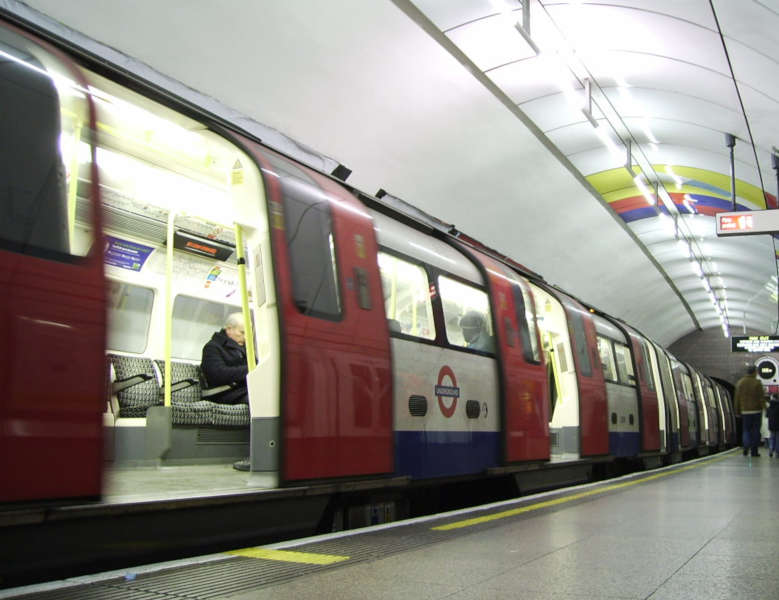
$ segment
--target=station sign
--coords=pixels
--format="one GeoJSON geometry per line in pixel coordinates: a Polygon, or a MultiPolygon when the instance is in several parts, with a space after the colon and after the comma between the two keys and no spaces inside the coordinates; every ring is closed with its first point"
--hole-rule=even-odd
{"type": "Polygon", "coordinates": [[[731,348],[732,352],[769,353],[775,352],[779,352],[779,336],[731,336],[731,348]]]}
{"type": "Polygon", "coordinates": [[[772,209],[770,210],[726,212],[721,212],[716,215],[716,231],[718,236],[749,235],[755,235],[779,232],[779,209],[772,209]]]}

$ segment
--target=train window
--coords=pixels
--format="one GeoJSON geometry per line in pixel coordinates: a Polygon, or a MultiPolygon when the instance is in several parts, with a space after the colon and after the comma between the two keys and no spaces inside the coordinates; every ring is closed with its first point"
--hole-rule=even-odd
{"type": "Polygon", "coordinates": [[[154,297],[154,293],[152,289],[126,283],[108,280],[108,332],[107,347],[111,350],[132,353],[143,353],[146,349],[154,297]]]}
{"type": "Polygon", "coordinates": [[[215,332],[223,328],[226,319],[229,314],[240,311],[240,307],[188,296],[179,295],[174,298],[172,329],[172,349],[171,353],[174,358],[200,361],[202,354],[202,348],[215,332]]]}
{"type": "Polygon", "coordinates": [[[85,89],[72,81],[72,75],[54,58],[31,42],[10,31],[2,30],[0,36],[0,127],[2,134],[0,157],[0,248],[12,251],[71,263],[72,257],[86,255],[92,242],[89,182],[81,180],[80,171],[87,171],[92,156],[88,142],[90,121],[85,89]],[[86,210],[77,211],[77,201],[79,194],[86,198],[86,210]]]}
{"type": "Polygon", "coordinates": [[[332,320],[339,320],[342,314],[338,282],[338,276],[330,204],[322,190],[307,182],[279,173],[282,190],[285,230],[290,262],[294,302],[300,312],[307,315],[332,320]]]}
{"type": "Polygon", "coordinates": [[[517,320],[524,357],[529,362],[540,363],[540,352],[538,344],[538,338],[535,315],[532,310],[532,304],[528,292],[519,282],[517,275],[507,267],[503,269],[506,277],[514,281],[511,286],[514,300],[517,320]]]}
{"type": "Polygon", "coordinates": [[[571,310],[572,315],[570,321],[573,332],[574,344],[574,348],[579,360],[578,366],[580,370],[580,375],[589,377],[592,376],[592,372],[590,359],[588,351],[588,344],[586,336],[585,325],[583,316],[577,310],[571,310]]]}
{"type": "Polygon", "coordinates": [[[494,352],[494,341],[488,295],[483,291],[445,276],[439,276],[438,285],[443,308],[447,339],[450,344],[487,352],[494,352]]]}
{"type": "Polygon", "coordinates": [[[389,321],[391,331],[431,340],[435,338],[435,331],[429,283],[425,268],[381,251],[378,256],[384,299],[386,316],[389,321]]]}
{"type": "Polygon", "coordinates": [[[598,335],[597,340],[598,348],[604,375],[605,379],[609,381],[617,381],[617,376],[611,341],[598,335]]]}
{"type": "Polygon", "coordinates": [[[615,342],[614,347],[618,376],[621,383],[632,385],[636,384],[635,375],[633,369],[630,351],[626,345],[615,342]]]}
{"type": "Polygon", "coordinates": [[[650,391],[655,391],[654,371],[651,367],[652,364],[651,351],[644,340],[640,343],[643,361],[641,365],[641,372],[646,382],[647,386],[650,391]]]}

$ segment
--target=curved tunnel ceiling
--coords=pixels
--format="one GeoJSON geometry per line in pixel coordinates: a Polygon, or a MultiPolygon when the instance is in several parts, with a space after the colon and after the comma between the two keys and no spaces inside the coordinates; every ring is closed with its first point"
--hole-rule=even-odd
{"type": "Polygon", "coordinates": [[[779,6],[767,0],[651,0],[575,1],[529,0],[529,23],[525,23],[520,0],[425,0],[239,3],[180,0],[107,3],[97,0],[28,0],[26,4],[111,47],[138,61],[344,163],[354,171],[349,182],[372,193],[381,187],[511,256],[592,305],[624,319],[665,345],[698,328],[720,327],[735,334],[747,329],[772,334],[777,327],[776,250],[771,236],[716,238],[713,214],[731,209],[729,153],[724,134],[734,134],[738,208],[776,208],[776,177],[770,155],[779,137],[779,81],[773,51],[778,45],[779,6]],[[588,118],[582,110],[588,97],[592,102],[588,118]],[[528,40],[516,27],[517,22],[529,30],[528,40]]]}

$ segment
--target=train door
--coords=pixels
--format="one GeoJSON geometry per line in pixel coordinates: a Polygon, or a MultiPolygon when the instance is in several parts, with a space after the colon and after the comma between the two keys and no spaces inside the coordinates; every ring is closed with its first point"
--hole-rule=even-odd
{"type": "Polygon", "coordinates": [[[669,437],[670,423],[668,401],[663,386],[662,378],[658,364],[658,358],[656,350],[651,341],[644,341],[645,351],[644,353],[647,358],[649,369],[649,376],[653,381],[654,388],[657,394],[658,410],[659,448],[661,453],[665,453],[669,452],[669,446],[668,441],[669,437]]]}
{"type": "Polygon", "coordinates": [[[469,250],[486,270],[486,278],[489,284],[503,381],[503,405],[504,461],[511,462],[548,459],[550,454],[549,441],[549,410],[547,394],[546,368],[542,360],[532,298],[527,283],[506,266],[476,250],[469,250]]]}
{"type": "Polygon", "coordinates": [[[697,447],[697,412],[691,379],[686,367],[674,359],[673,365],[680,415],[680,434],[681,448],[685,450],[697,447]]]}
{"type": "Polygon", "coordinates": [[[385,318],[377,256],[377,242],[371,216],[353,196],[333,181],[268,150],[254,151],[262,167],[272,227],[272,245],[281,319],[283,374],[281,425],[282,436],[281,475],[283,481],[388,473],[393,470],[392,389],[389,337],[385,318]]]}
{"type": "Polygon", "coordinates": [[[0,26],[0,129],[2,133],[0,172],[0,387],[0,502],[38,499],[97,496],[101,493],[102,465],[102,415],[105,398],[105,365],[102,348],[105,334],[104,287],[100,249],[99,196],[93,159],[94,104],[82,74],[66,57],[8,26],[0,26]],[[83,198],[84,213],[77,213],[78,198],[83,198]]]}
{"type": "Polygon", "coordinates": [[[638,456],[641,447],[640,430],[640,410],[638,398],[638,385],[627,337],[623,331],[605,318],[595,314],[593,320],[596,328],[599,357],[605,384],[608,411],[609,453],[614,456],[638,456]]]}
{"type": "Polygon", "coordinates": [[[269,247],[270,231],[259,168],[240,145],[191,119],[95,73],[85,72],[97,104],[96,161],[100,171],[106,236],[101,252],[109,284],[107,346],[113,392],[106,420],[116,463],[142,460],[229,461],[252,455],[254,470],[273,470],[273,448],[251,449],[250,439],[276,442],[277,436],[268,431],[278,425],[279,351],[278,322],[269,247]],[[213,388],[227,382],[201,381],[200,365],[203,346],[222,328],[231,313],[241,313],[245,320],[247,368],[250,372],[245,401],[234,405],[211,401],[213,388]],[[275,410],[275,421],[265,418],[275,410]]]}
{"type": "Polygon", "coordinates": [[[673,453],[677,452],[680,448],[680,413],[675,380],[671,363],[667,354],[663,348],[653,342],[652,345],[655,351],[662,384],[663,396],[665,400],[665,409],[667,428],[667,442],[668,452],[673,453]]]}
{"type": "Polygon", "coordinates": [[[732,406],[730,396],[723,386],[716,382],[715,387],[719,403],[720,411],[722,416],[724,432],[724,443],[726,446],[735,445],[736,441],[736,436],[735,419],[732,410],[732,406]]]}
{"type": "Polygon", "coordinates": [[[534,300],[535,314],[547,375],[547,394],[549,405],[548,414],[550,434],[550,450],[552,460],[572,460],[581,456],[580,436],[579,391],[565,310],[559,300],[545,289],[531,282],[529,286],[534,300]]]}
{"type": "Polygon", "coordinates": [[[646,341],[628,326],[627,331],[631,341],[633,354],[635,360],[640,394],[640,408],[641,452],[651,452],[660,450],[660,434],[658,396],[654,378],[650,372],[649,356],[646,341]]]}
{"type": "Polygon", "coordinates": [[[708,379],[702,378],[703,381],[704,393],[709,421],[709,429],[707,442],[709,446],[715,448],[720,445],[721,433],[722,429],[717,402],[713,386],[708,379]]]}
{"type": "Polygon", "coordinates": [[[697,434],[698,446],[703,447],[708,445],[708,439],[710,428],[710,416],[708,412],[705,394],[700,376],[691,366],[686,365],[690,377],[692,390],[696,405],[697,427],[697,434]]]}
{"type": "Polygon", "coordinates": [[[439,477],[483,472],[500,464],[500,420],[501,412],[500,381],[495,353],[495,335],[489,295],[479,270],[465,255],[443,241],[374,211],[373,216],[380,245],[379,262],[385,298],[384,303],[393,356],[395,453],[397,474],[418,478],[439,477]]]}
{"type": "Polygon", "coordinates": [[[579,393],[581,428],[581,448],[582,456],[604,455],[609,453],[609,419],[607,397],[604,377],[598,353],[595,327],[592,314],[576,301],[561,292],[555,291],[565,308],[574,356],[579,393]]]}

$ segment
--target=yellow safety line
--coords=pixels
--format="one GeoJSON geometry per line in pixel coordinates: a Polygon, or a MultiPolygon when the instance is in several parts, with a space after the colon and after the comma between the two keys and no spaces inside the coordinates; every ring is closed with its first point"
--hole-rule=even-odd
{"type": "Polygon", "coordinates": [[[604,487],[546,501],[500,512],[434,527],[431,530],[445,531],[464,528],[537,510],[557,505],[627,487],[635,485],[712,463],[729,457],[730,453],[728,455],[702,461],[702,462],[655,474],[632,481],[609,485],[604,487]]]}
{"type": "Polygon", "coordinates": [[[247,548],[228,552],[230,554],[247,557],[286,562],[312,564],[325,565],[332,564],[348,560],[351,557],[345,556],[319,554],[259,548],[247,548]]]}

